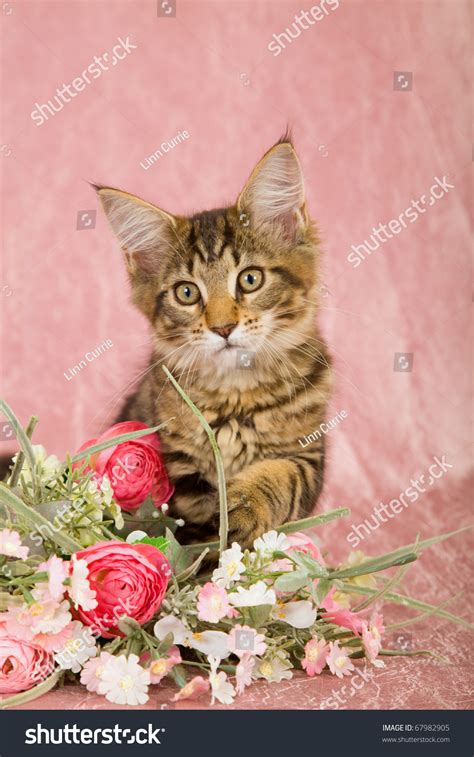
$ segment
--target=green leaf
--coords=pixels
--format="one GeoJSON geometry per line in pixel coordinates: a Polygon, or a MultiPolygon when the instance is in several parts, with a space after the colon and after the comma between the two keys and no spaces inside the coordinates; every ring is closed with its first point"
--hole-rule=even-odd
{"type": "Polygon", "coordinates": [[[178,575],[192,564],[192,558],[189,552],[182,547],[176,539],[171,530],[167,528],[166,531],[166,539],[168,540],[169,544],[167,552],[167,556],[174,574],[178,575]]]}
{"type": "Polygon", "coordinates": [[[163,536],[153,537],[149,537],[147,536],[138,541],[133,542],[134,545],[139,544],[147,544],[151,545],[155,547],[162,552],[165,553],[170,544],[169,540],[163,536]]]}
{"type": "Polygon", "coordinates": [[[258,629],[266,623],[271,613],[272,605],[260,605],[253,607],[247,608],[249,612],[250,621],[252,626],[258,629]]]}
{"type": "Polygon", "coordinates": [[[141,630],[140,624],[134,619],[126,615],[120,617],[118,623],[118,627],[122,633],[124,633],[127,637],[141,630]]]}
{"type": "Polygon", "coordinates": [[[347,516],[351,512],[349,508],[340,508],[335,510],[326,512],[319,515],[295,521],[288,522],[276,528],[277,532],[286,534],[304,530],[347,516]]]}
{"type": "Polygon", "coordinates": [[[206,548],[191,565],[176,576],[176,580],[179,582],[184,582],[197,572],[203,561],[209,552],[209,548],[206,548]]]}
{"type": "Polygon", "coordinates": [[[414,553],[408,553],[395,556],[391,553],[379,557],[368,560],[358,565],[345,569],[333,571],[327,575],[331,578],[349,578],[370,573],[382,571],[394,566],[403,565],[418,560],[418,555],[414,553]]]}
{"type": "Polygon", "coordinates": [[[324,567],[310,555],[299,550],[294,550],[291,554],[295,561],[303,568],[307,570],[311,578],[320,578],[328,576],[328,570],[324,567]]]}
{"type": "Polygon", "coordinates": [[[174,637],[172,633],[168,633],[157,645],[157,652],[161,655],[165,655],[169,648],[173,645],[174,641],[174,637]]]}
{"type": "Polygon", "coordinates": [[[314,589],[314,598],[317,605],[319,607],[324,599],[328,593],[331,587],[332,582],[325,578],[321,578],[318,584],[314,589]]]}
{"type": "Polygon", "coordinates": [[[281,575],[277,578],[274,584],[274,588],[278,591],[285,592],[295,592],[309,583],[311,579],[308,573],[304,568],[300,568],[300,569],[288,572],[281,575]]]}
{"type": "Polygon", "coordinates": [[[184,667],[181,665],[177,665],[172,668],[170,673],[171,677],[172,677],[176,684],[180,689],[184,687],[187,681],[184,667]]]}
{"type": "Polygon", "coordinates": [[[68,553],[73,553],[83,548],[81,544],[59,530],[45,518],[32,508],[27,505],[4,484],[0,482],[0,501],[15,511],[16,514],[24,518],[38,530],[40,534],[47,534],[46,538],[54,542],[68,553]]]}

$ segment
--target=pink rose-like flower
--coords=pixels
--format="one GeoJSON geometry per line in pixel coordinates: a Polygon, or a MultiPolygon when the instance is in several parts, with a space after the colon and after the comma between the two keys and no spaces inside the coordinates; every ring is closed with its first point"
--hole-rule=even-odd
{"type": "Polygon", "coordinates": [[[52,656],[39,646],[28,641],[9,636],[1,636],[0,641],[0,694],[14,694],[31,689],[47,677],[52,671],[54,666],[52,656]]]}
{"type": "MultiPolygon", "coordinates": [[[[90,466],[99,480],[106,474],[109,478],[114,494],[114,498],[123,510],[131,512],[137,509],[150,494],[157,508],[169,500],[174,491],[174,486],[170,483],[162,458],[159,439],[155,433],[150,434],[106,449],[92,456],[90,466]]],[[[105,441],[122,434],[147,429],[146,424],[131,421],[115,424],[99,437],[87,441],[77,451],[82,452],[91,446],[105,441]]]]}
{"type": "Polygon", "coordinates": [[[317,544],[306,534],[301,531],[286,535],[290,543],[290,547],[285,550],[290,553],[295,550],[297,550],[308,554],[323,566],[325,565],[325,561],[317,544]]]}
{"type": "Polygon", "coordinates": [[[125,615],[143,624],[150,620],[159,608],[166,592],[171,569],[168,561],[161,551],[149,544],[130,544],[118,541],[108,541],[95,544],[76,553],[76,559],[87,561],[89,572],[89,585],[96,595],[97,606],[87,611],[80,607],[76,612],[77,617],[86,625],[95,626],[101,635],[107,638],[122,635],[118,627],[118,620],[125,615]]]}

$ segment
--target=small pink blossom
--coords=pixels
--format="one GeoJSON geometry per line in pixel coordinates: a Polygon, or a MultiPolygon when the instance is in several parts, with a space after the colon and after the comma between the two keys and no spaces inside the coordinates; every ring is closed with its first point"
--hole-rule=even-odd
{"type": "Polygon", "coordinates": [[[320,674],[325,666],[329,650],[329,645],[322,639],[313,638],[305,644],[305,656],[301,663],[303,669],[305,669],[307,675],[312,677],[316,674],[320,674]]]}
{"type": "Polygon", "coordinates": [[[244,653],[241,658],[236,668],[236,692],[238,695],[242,694],[245,688],[251,684],[252,680],[252,672],[255,665],[255,657],[250,653],[244,653]]]}
{"type": "Polygon", "coordinates": [[[362,640],[366,654],[370,662],[374,663],[379,653],[382,646],[382,636],[385,630],[383,623],[383,616],[375,612],[372,616],[369,624],[365,623],[362,632],[362,640]]]}
{"type": "Polygon", "coordinates": [[[218,586],[211,582],[207,582],[199,591],[197,607],[199,619],[211,623],[216,623],[228,614],[230,608],[227,592],[223,587],[218,586]]]}
{"type": "Polygon", "coordinates": [[[150,662],[150,657],[149,653],[142,656],[141,663],[148,671],[150,675],[150,684],[158,684],[170,671],[175,665],[179,664],[182,660],[180,652],[177,646],[173,646],[168,649],[166,656],[161,657],[150,662]]]}
{"type": "Polygon", "coordinates": [[[327,664],[331,672],[340,678],[351,673],[355,668],[348,655],[351,651],[347,648],[339,648],[339,641],[334,642],[329,642],[330,651],[326,659],[327,664]]]}
{"type": "Polygon", "coordinates": [[[20,534],[16,531],[5,528],[0,531],[0,554],[9,557],[14,557],[20,559],[26,559],[28,556],[29,548],[21,545],[21,539],[20,534]]]}
{"type": "Polygon", "coordinates": [[[48,652],[58,652],[63,649],[72,636],[74,627],[73,622],[69,622],[62,630],[55,634],[47,633],[42,633],[36,634],[33,638],[33,642],[48,652]]]}
{"type": "Polygon", "coordinates": [[[241,658],[248,655],[255,655],[262,656],[267,648],[264,635],[258,633],[252,628],[246,625],[242,626],[238,623],[229,633],[228,641],[229,651],[241,658]]]}
{"type": "Polygon", "coordinates": [[[286,536],[290,542],[290,547],[285,550],[286,552],[290,553],[296,550],[309,554],[312,558],[318,562],[323,566],[325,565],[324,559],[318,546],[308,535],[301,532],[295,532],[286,536]]]}
{"type": "Polygon", "coordinates": [[[361,634],[365,622],[358,614],[348,609],[344,608],[332,599],[335,590],[334,586],[322,601],[321,606],[325,608],[325,612],[321,612],[321,617],[337,625],[347,628],[357,635],[361,634]]]}
{"type": "Polygon", "coordinates": [[[63,583],[69,577],[69,562],[63,560],[53,554],[47,561],[40,564],[38,568],[38,572],[48,572],[48,582],[42,582],[37,584],[36,589],[44,601],[51,600],[58,602],[63,599],[66,588],[63,583]]]}
{"type": "Polygon", "coordinates": [[[91,692],[97,693],[99,685],[102,679],[102,675],[105,665],[113,656],[109,653],[105,651],[102,651],[99,656],[90,659],[86,661],[82,669],[80,677],[81,683],[86,686],[87,690],[91,692]]]}
{"type": "Polygon", "coordinates": [[[193,699],[198,697],[209,690],[209,680],[204,678],[201,676],[197,676],[193,678],[172,698],[174,702],[186,699],[193,699]]]}

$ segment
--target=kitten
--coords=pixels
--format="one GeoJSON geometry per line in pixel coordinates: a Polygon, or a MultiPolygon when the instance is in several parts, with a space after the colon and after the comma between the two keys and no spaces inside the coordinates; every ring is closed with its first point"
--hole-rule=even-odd
{"type": "Polygon", "coordinates": [[[169,475],[176,487],[169,512],[186,521],[179,538],[184,541],[202,541],[216,537],[218,525],[217,479],[213,454],[206,433],[165,377],[161,365],[165,363],[198,406],[216,433],[226,472],[229,514],[229,543],[236,541],[246,548],[258,536],[286,521],[310,515],[323,485],[324,437],[303,450],[297,439],[323,422],[330,389],[330,370],[327,349],[316,328],[318,235],[306,212],[304,186],[300,164],[290,139],[286,135],[265,154],[250,176],[234,206],[200,213],[191,217],[175,216],[130,194],[107,187],[96,187],[106,214],[124,252],[135,305],[147,316],[152,328],[153,353],[150,365],[135,394],[127,401],[119,420],[138,420],[153,426],[175,415],[161,439],[169,475]]]}

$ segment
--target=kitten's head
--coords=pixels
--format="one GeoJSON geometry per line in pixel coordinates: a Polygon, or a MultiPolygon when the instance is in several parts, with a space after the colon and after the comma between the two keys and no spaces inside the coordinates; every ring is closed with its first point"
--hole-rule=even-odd
{"type": "Polygon", "coordinates": [[[200,213],[190,217],[175,216],[130,194],[107,187],[97,188],[107,217],[121,244],[132,285],[134,303],[145,313],[152,325],[156,350],[160,356],[167,355],[165,363],[174,367],[184,367],[192,361],[194,367],[217,375],[234,374],[242,351],[253,353],[256,364],[275,372],[276,353],[288,352],[294,345],[302,344],[314,325],[317,243],[315,230],[306,213],[304,183],[299,161],[290,141],[285,138],[270,149],[256,166],[234,206],[200,213]]]}

